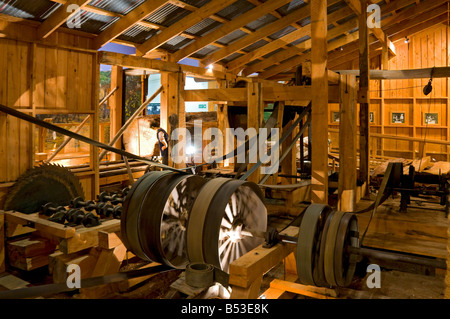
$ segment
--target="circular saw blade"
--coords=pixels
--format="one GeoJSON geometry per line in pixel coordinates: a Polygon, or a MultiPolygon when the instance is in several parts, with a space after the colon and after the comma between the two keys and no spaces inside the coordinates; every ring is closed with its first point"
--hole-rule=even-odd
{"type": "Polygon", "coordinates": [[[34,213],[40,210],[41,206],[49,202],[62,206],[67,206],[73,198],[80,197],[84,198],[84,191],[77,177],[68,169],[56,164],[43,164],[26,171],[16,182],[12,187],[6,196],[3,207],[4,210],[12,210],[28,214],[34,213]]]}

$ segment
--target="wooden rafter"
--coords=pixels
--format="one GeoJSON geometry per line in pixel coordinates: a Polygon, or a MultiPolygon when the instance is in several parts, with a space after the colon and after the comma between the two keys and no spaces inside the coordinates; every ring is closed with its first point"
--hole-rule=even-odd
{"type": "MultiPolygon", "coordinates": [[[[266,79],[270,78],[278,74],[291,69],[304,62],[310,59],[310,54],[308,53],[296,57],[292,51],[291,58],[286,57],[285,61],[260,73],[259,77],[266,79]]],[[[332,41],[329,44],[328,48],[330,52],[343,47],[359,39],[358,33],[356,32],[332,41]]],[[[413,0],[401,0],[381,6],[383,14],[386,14],[410,5],[413,0]]],[[[408,27],[408,23],[415,24],[420,24],[424,20],[417,19],[413,19],[406,24],[402,21],[395,20],[398,24],[400,31],[408,27]]],[[[371,44],[371,50],[373,50],[374,41],[380,44],[375,47],[379,48],[383,45],[373,34],[370,38],[371,44]]],[[[339,51],[330,56],[329,63],[333,60],[335,55],[341,59],[347,50],[345,48],[343,52],[339,51]]],[[[392,36],[396,32],[400,32],[389,28],[384,31],[392,36]]],[[[356,51],[358,48],[356,43],[352,48],[352,51],[356,51]]],[[[250,71],[255,72],[255,68],[260,62],[254,65],[250,71]]],[[[329,30],[331,34],[333,29],[329,30]]],[[[387,28],[386,24],[383,28],[387,28]]],[[[266,64],[269,66],[274,64],[266,64]]],[[[248,72],[244,72],[244,74],[248,74],[248,72]]]]}
{"type": "Polygon", "coordinates": [[[109,42],[117,37],[121,34],[132,28],[133,26],[144,19],[149,15],[167,3],[167,0],[155,0],[153,1],[147,1],[143,3],[129,13],[97,36],[94,41],[94,48],[97,49],[101,48],[103,45],[109,42]]]}
{"type": "Polygon", "coordinates": [[[166,42],[175,37],[190,27],[198,23],[204,19],[221,10],[236,1],[234,0],[212,0],[212,1],[193,12],[179,21],[172,25],[162,32],[152,37],[148,40],[142,44],[137,47],[137,55],[142,56],[151,51],[157,48],[166,42]]]}
{"type": "MultiPolygon", "coordinates": [[[[301,38],[306,36],[310,36],[310,25],[298,28],[298,29],[258,49],[248,53],[240,57],[229,62],[227,66],[229,70],[234,70],[241,67],[255,59],[261,57],[282,47],[287,45],[301,38]]],[[[330,14],[328,17],[330,21],[337,21],[347,17],[354,12],[348,7],[343,8],[330,14]]],[[[328,1],[328,6],[331,6],[336,2],[328,1]]],[[[335,25],[338,26],[337,22],[335,25]]],[[[254,73],[251,72],[247,74],[254,73]]]]}
{"type": "Polygon", "coordinates": [[[244,26],[249,23],[269,13],[285,4],[291,0],[270,0],[264,3],[228,22],[224,24],[220,27],[212,32],[198,39],[198,40],[184,48],[174,53],[172,57],[174,61],[178,61],[194,53],[208,45],[213,42],[223,37],[239,28],[244,26]]]}
{"type": "MultiPolygon", "coordinates": [[[[373,28],[371,30],[377,39],[384,45],[386,45],[390,53],[395,56],[396,55],[395,51],[395,47],[393,43],[389,40],[381,29],[382,28],[373,28]]],[[[361,3],[359,0],[345,0],[345,1],[354,12],[359,16],[360,16],[362,12],[361,3]]]]}
{"type": "Polygon", "coordinates": [[[293,23],[308,17],[309,15],[309,6],[305,6],[287,15],[281,19],[279,19],[274,22],[259,29],[255,32],[244,37],[232,43],[226,47],[220,50],[215,52],[200,61],[205,65],[208,65],[216,62],[220,60],[249,45],[258,41],[262,38],[268,35],[272,34],[289,25],[293,23]]]}
{"type": "MultiPolygon", "coordinates": [[[[301,55],[307,50],[311,48],[311,38],[299,44],[277,53],[262,61],[254,64],[244,69],[243,75],[246,76],[258,71],[263,70],[269,67],[296,55],[301,55]]],[[[357,27],[357,21],[353,19],[335,28],[329,30],[327,36],[328,40],[333,39],[346,31],[357,27]]],[[[309,31],[306,35],[310,35],[311,30],[310,26],[303,27],[309,31]]]]}
{"type": "Polygon", "coordinates": [[[46,38],[49,36],[57,29],[68,20],[79,12],[84,6],[90,2],[89,0],[72,0],[68,1],[60,7],[48,18],[40,25],[37,31],[38,38],[46,38]],[[75,10],[72,10],[70,7],[74,5],[77,6],[75,10]]]}

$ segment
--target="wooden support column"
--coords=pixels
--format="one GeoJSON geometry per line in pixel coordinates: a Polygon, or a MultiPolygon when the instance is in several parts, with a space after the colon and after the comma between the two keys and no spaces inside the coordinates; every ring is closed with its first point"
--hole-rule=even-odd
{"type": "MultiPolygon", "coordinates": [[[[184,96],[185,76],[180,68],[179,72],[161,72],[161,85],[164,87],[161,96],[160,126],[168,133],[169,139],[176,128],[186,128],[185,113],[185,103],[184,96]]],[[[170,139],[169,145],[169,166],[174,166],[174,164],[171,155],[172,150],[174,146],[178,141],[170,139]]],[[[185,163],[175,165],[178,167],[185,167],[185,163]]],[[[169,57],[164,57],[161,59],[167,61],[169,57]]]]}
{"type": "MultiPolygon", "coordinates": [[[[94,140],[99,141],[99,126],[100,121],[99,110],[99,101],[100,79],[100,65],[99,60],[97,55],[94,55],[93,58],[92,80],[93,86],[93,91],[91,99],[91,107],[93,112],[95,112],[91,115],[92,121],[91,132],[91,138],[94,140]]],[[[91,146],[91,166],[94,171],[92,187],[92,193],[90,199],[95,199],[100,192],[99,161],[99,156],[98,158],[99,151],[98,147],[91,146]]],[[[88,195],[85,197],[89,198],[88,195]]]]}
{"type": "Polygon", "coordinates": [[[314,203],[328,203],[328,104],[328,85],[327,62],[327,0],[310,0],[311,14],[311,35],[312,45],[311,49],[312,95],[311,142],[312,149],[311,200],[314,203]]]}
{"type": "MultiPolygon", "coordinates": [[[[254,128],[256,131],[257,135],[261,126],[262,128],[264,113],[264,105],[262,97],[262,84],[259,82],[249,82],[247,85],[247,98],[248,102],[247,109],[247,129],[254,128]]],[[[260,181],[260,171],[258,168],[253,174],[248,177],[248,180],[257,183],[260,181]]],[[[249,164],[247,169],[249,169],[255,164],[249,164]]]]}
{"type": "Polygon", "coordinates": [[[349,212],[354,211],[356,203],[357,179],[357,138],[357,128],[356,89],[356,77],[352,75],[340,75],[340,114],[339,157],[340,161],[339,174],[338,201],[338,210],[349,212]]]}
{"type": "Polygon", "coordinates": [[[368,193],[369,175],[369,141],[370,137],[369,126],[369,105],[370,101],[369,90],[370,77],[369,52],[369,33],[367,25],[367,13],[365,9],[368,4],[368,0],[361,0],[361,8],[363,8],[359,17],[359,53],[360,75],[359,92],[358,101],[360,104],[360,175],[359,177],[364,184],[361,195],[364,196],[368,193]]]}
{"type": "MultiPolygon", "coordinates": [[[[230,127],[228,115],[228,104],[226,103],[217,104],[217,116],[218,128],[225,138],[226,138],[226,129],[230,127]]],[[[229,166],[229,161],[230,160],[226,159],[217,165],[220,167],[225,167],[229,166]]],[[[226,86],[226,82],[222,80],[223,81],[218,81],[218,88],[225,88],[226,86]]],[[[225,156],[226,152],[226,140],[224,140],[223,143],[223,153],[225,156]]]]}
{"type": "MultiPolygon", "coordinates": [[[[119,87],[116,92],[111,98],[109,103],[110,107],[110,136],[111,138],[116,135],[122,126],[122,111],[123,107],[122,105],[123,83],[123,68],[119,66],[112,66],[111,77],[111,88],[119,87]]],[[[115,153],[111,153],[111,160],[121,160],[120,155],[115,153]]],[[[120,139],[113,145],[113,147],[121,149],[121,144],[122,139],[120,139]]]]}
{"type": "MultiPolygon", "coordinates": [[[[296,144],[281,163],[281,175],[297,175],[297,168],[296,161],[297,149],[296,144]]],[[[296,127],[289,136],[287,136],[286,140],[282,143],[281,152],[282,153],[287,149],[292,142],[294,138],[297,134],[299,129],[296,127]]],[[[295,179],[293,178],[285,177],[281,177],[282,184],[295,184],[295,179]]],[[[282,136],[285,131],[289,129],[298,117],[298,116],[293,120],[289,121],[283,129],[282,136]]],[[[285,102],[280,102],[283,103],[285,102]]]]}

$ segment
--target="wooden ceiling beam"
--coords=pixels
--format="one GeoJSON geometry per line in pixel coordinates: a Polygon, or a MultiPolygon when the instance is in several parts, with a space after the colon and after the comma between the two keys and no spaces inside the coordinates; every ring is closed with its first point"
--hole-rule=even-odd
{"type": "Polygon", "coordinates": [[[270,35],[291,24],[298,21],[308,17],[309,15],[309,4],[287,15],[281,19],[279,19],[274,22],[259,29],[253,33],[246,36],[232,43],[226,47],[220,50],[215,52],[201,60],[204,65],[208,65],[216,62],[228,56],[241,49],[258,41],[265,36],[270,35]]]}
{"type": "MultiPolygon", "coordinates": [[[[301,38],[306,36],[310,36],[311,29],[309,24],[307,26],[299,28],[298,29],[260,48],[250,52],[229,62],[227,66],[229,70],[234,70],[244,66],[246,64],[269,53],[279,49],[301,38]]],[[[328,17],[329,21],[337,21],[342,19],[348,16],[354,12],[348,7],[344,7],[344,8],[332,13],[328,17]]],[[[328,1],[328,6],[332,5],[336,2],[332,1],[328,1]]],[[[339,26],[337,23],[334,25],[339,26]]],[[[247,74],[254,73],[251,72],[247,74]]]]}
{"type": "Polygon", "coordinates": [[[94,48],[97,49],[101,48],[102,46],[111,41],[125,32],[154,12],[166,4],[168,0],[155,0],[151,1],[147,1],[143,3],[124,16],[97,36],[94,41],[94,48]]]}
{"type": "MultiPolygon", "coordinates": [[[[372,28],[371,30],[376,37],[382,44],[387,46],[389,53],[395,56],[396,55],[395,48],[394,44],[388,39],[384,33],[381,28],[372,28]]],[[[345,1],[349,6],[358,16],[358,17],[361,15],[363,8],[361,8],[361,2],[358,0],[345,0],[345,1]]]]}
{"type": "Polygon", "coordinates": [[[137,55],[142,56],[151,51],[157,48],[166,42],[177,36],[190,27],[200,22],[206,18],[232,4],[236,0],[212,0],[212,1],[201,7],[197,10],[193,12],[179,21],[168,27],[167,29],[160,33],[155,35],[145,42],[137,47],[137,55]]]}
{"type": "MultiPolygon", "coordinates": [[[[262,61],[252,65],[248,67],[243,70],[243,75],[247,76],[251,74],[267,68],[276,64],[279,64],[283,61],[287,59],[296,55],[301,55],[307,50],[311,48],[311,39],[309,39],[299,44],[277,53],[262,61]]],[[[351,30],[358,26],[357,19],[352,19],[341,25],[332,29],[328,30],[328,34],[327,37],[328,41],[335,38],[340,35],[349,30],[351,30]]],[[[311,31],[310,26],[305,26],[309,31],[309,36],[311,31]]]]}
{"type": "MultiPolygon", "coordinates": [[[[387,34],[390,34],[391,42],[398,37],[392,37],[396,33],[401,31],[414,25],[419,25],[427,19],[433,18],[437,15],[447,11],[443,6],[441,11],[434,9],[431,14],[422,14],[423,19],[411,19],[405,23],[405,21],[397,21],[397,26],[383,29],[387,34]]],[[[308,54],[307,56],[302,58],[302,56],[294,57],[276,66],[266,70],[260,74],[260,77],[267,79],[272,77],[277,74],[291,69],[309,59],[311,58],[308,54]]],[[[359,39],[358,32],[354,33],[329,43],[329,53],[337,49],[345,46],[359,39]]],[[[398,1],[390,3],[382,7],[383,15],[394,10],[400,9],[404,6],[411,4],[412,0],[398,0],[398,1]]],[[[334,52],[329,56],[328,64],[333,63],[334,57],[337,59],[341,59],[345,52],[350,51],[357,58],[358,43],[354,43],[351,48],[345,48],[344,52],[340,51],[334,52]]],[[[377,39],[375,35],[371,35],[371,51],[381,47],[382,43],[377,39]],[[374,46],[377,42],[379,45],[374,46]]],[[[329,32],[333,30],[332,28],[329,32]]]]}
{"type": "Polygon", "coordinates": [[[78,14],[81,9],[91,1],[89,0],[69,0],[54,12],[38,27],[37,34],[38,38],[46,38],[52,34],[56,30],[68,20],[75,15],[78,14]],[[73,11],[71,7],[75,5],[76,6],[73,11]]]}
{"type": "Polygon", "coordinates": [[[172,55],[173,61],[178,61],[196,52],[215,41],[240,28],[253,21],[254,21],[291,1],[292,0],[270,0],[266,2],[224,24],[220,27],[212,32],[203,36],[196,41],[184,48],[176,52],[172,55]]]}

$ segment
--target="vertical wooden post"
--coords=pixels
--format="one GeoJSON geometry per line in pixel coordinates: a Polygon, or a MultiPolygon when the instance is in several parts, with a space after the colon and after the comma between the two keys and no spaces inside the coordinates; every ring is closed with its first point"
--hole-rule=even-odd
{"type": "MultiPolygon", "coordinates": [[[[381,134],[385,134],[385,101],[386,93],[385,95],[386,84],[386,80],[380,80],[381,85],[380,83],[381,93],[380,95],[381,99],[380,121],[381,129],[381,134]]],[[[384,71],[389,69],[389,52],[386,43],[382,48],[381,63],[381,67],[384,71]]],[[[385,141],[384,139],[380,139],[380,155],[383,156],[385,155],[384,150],[385,141]]]]}
{"type": "Polygon", "coordinates": [[[357,162],[357,142],[356,138],[357,134],[356,107],[356,98],[355,94],[356,88],[356,77],[351,75],[340,75],[340,101],[339,158],[341,164],[339,168],[338,199],[338,210],[349,212],[354,211],[356,203],[357,179],[356,172],[357,162]]]}
{"type": "Polygon", "coordinates": [[[311,14],[311,33],[312,43],[311,52],[312,101],[311,136],[312,155],[311,194],[311,201],[314,203],[328,203],[328,128],[327,124],[328,120],[328,102],[327,47],[327,0],[310,0],[311,14]]]}
{"type": "MultiPolygon", "coordinates": [[[[92,114],[91,119],[91,135],[92,139],[99,141],[99,125],[100,121],[99,114],[99,101],[100,79],[100,65],[97,54],[93,54],[92,73],[92,82],[94,86],[93,88],[91,100],[91,108],[94,113],[92,114]]],[[[91,149],[91,164],[94,171],[92,190],[92,194],[90,199],[95,199],[100,192],[99,165],[99,148],[92,146],[91,149]]]]}
{"type": "MultiPolygon", "coordinates": [[[[257,135],[261,126],[262,128],[264,109],[264,105],[262,97],[262,84],[258,82],[249,82],[247,85],[247,98],[248,102],[247,109],[247,129],[254,128],[256,131],[257,135]]],[[[247,180],[258,183],[260,179],[260,171],[258,168],[253,174],[249,176],[247,180]]],[[[247,169],[249,169],[255,164],[249,164],[247,169]]]]}
{"type": "MultiPolygon", "coordinates": [[[[111,98],[109,103],[110,109],[110,137],[115,136],[122,126],[122,121],[123,117],[122,110],[123,106],[122,105],[123,79],[123,68],[118,66],[112,66],[111,77],[111,88],[119,87],[115,93],[111,98]]],[[[120,155],[115,153],[111,153],[111,160],[120,160],[120,155]]],[[[121,138],[113,146],[113,147],[121,149],[121,138]]]]}
{"type": "MultiPolygon", "coordinates": [[[[230,127],[228,115],[228,105],[226,104],[217,104],[217,114],[218,128],[219,130],[222,134],[224,139],[223,142],[223,155],[227,154],[226,153],[226,129],[230,127]]],[[[226,159],[217,165],[220,167],[225,167],[229,166],[229,161],[230,160],[226,159]]],[[[226,87],[226,85],[225,81],[219,81],[218,83],[218,87],[221,88],[226,87]]]]}
{"type": "MultiPolygon", "coordinates": [[[[281,173],[287,175],[297,175],[297,168],[296,161],[297,149],[296,144],[281,163],[281,173]]],[[[282,152],[287,149],[292,142],[294,137],[298,134],[298,127],[293,130],[293,131],[285,140],[282,144],[281,151],[282,152]]],[[[281,177],[282,184],[291,184],[295,183],[295,178],[281,177]]],[[[290,128],[297,118],[288,122],[283,130],[287,130],[290,128]]],[[[281,133],[284,134],[284,132],[281,133]]]]}
{"type": "MultiPolygon", "coordinates": [[[[169,136],[170,137],[176,128],[186,128],[185,115],[184,88],[185,82],[185,75],[181,70],[178,72],[161,72],[161,84],[164,88],[161,94],[160,126],[165,129],[169,136]]],[[[171,154],[174,145],[178,142],[171,139],[169,143],[169,160],[168,162],[169,166],[173,166],[174,164],[171,154]]],[[[185,163],[175,165],[179,167],[185,167],[185,163]]],[[[162,60],[170,60],[167,56],[162,60]]]]}
{"type": "Polygon", "coordinates": [[[361,0],[361,13],[359,19],[359,50],[360,78],[358,102],[360,103],[360,179],[365,185],[362,190],[362,196],[366,195],[368,191],[369,177],[369,140],[370,136],[369,131],[369,105],[370,101],[369,90],[370,77],[369,64],[369,36],[367,24],[367,0],[361,0]]]}

